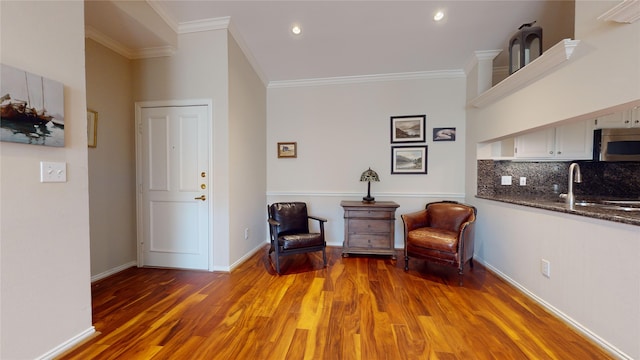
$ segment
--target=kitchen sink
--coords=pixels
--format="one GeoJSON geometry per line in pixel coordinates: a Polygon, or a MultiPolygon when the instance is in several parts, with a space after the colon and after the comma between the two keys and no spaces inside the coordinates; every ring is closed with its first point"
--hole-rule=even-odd
{"type": "Polygon", "coordinates": [[[576,206],[585,207],[594,207],[599,209],[621,211],[630,211],[628,212],[639,211],[640,213],[640,201],[630,200],[603,200],[598,202],[586,201],[576,201],[575,204],[576,206]]]}

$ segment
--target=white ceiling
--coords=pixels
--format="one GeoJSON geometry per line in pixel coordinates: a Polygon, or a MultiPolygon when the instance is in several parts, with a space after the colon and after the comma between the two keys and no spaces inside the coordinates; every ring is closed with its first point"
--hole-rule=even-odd
{"type": "Polygon", "coordinates": [[[85,21],[94,38],[110,44],[112,49],[124,49],[124,55],[134,53],[140,49],[158,48],[172,45],[166,34],[160,34],[140,9],[147,7],[175,33],[192,22],[229,17],[232,33],[253,59],[265,82],[367,75],[457,70],[462,70],[473,60],[475,51],[504,49],[495,62],[494,66],[507,66],[506,46],[509,39],[521,24],[537,20],[537,24],[543,28],[543,48],[548,48],[562,39],[573,36],[574,2],[557,0],[459,1],[244,1],[222,1],[156,0],[152,1],[136,0],[139,7],[123,11],[123,4],[131,8],[132,1],[86,1],[85,21]],[[300,24],[303,32],[301,36],[292,36],[289,29],[294,22],[300,24]],[[433,14],[440,9],[445,11],[445,19],[440,22],[433,21],[433,14]]]}

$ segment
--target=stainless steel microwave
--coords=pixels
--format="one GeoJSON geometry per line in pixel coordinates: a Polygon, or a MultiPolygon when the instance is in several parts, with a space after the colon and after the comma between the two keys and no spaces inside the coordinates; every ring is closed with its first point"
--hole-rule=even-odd
{"type": "Polygon", "coordinates": [[[599,161],[640,161],[640,128],[617,128],[615,129],[598,129],[594,131],[594,160],[599,161]]]}

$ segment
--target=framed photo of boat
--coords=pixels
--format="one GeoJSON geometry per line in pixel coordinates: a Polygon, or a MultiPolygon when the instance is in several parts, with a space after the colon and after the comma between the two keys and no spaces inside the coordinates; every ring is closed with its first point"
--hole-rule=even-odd
{"type": "Polygon", "coordinates": [[[62,83],[6,65],[0,63],[0,141],[14,142],[28,144],[60,147],[64,147],[64,87],[62,83]]]}
{"type": "Polygon", "coordinates": [[[88,146],[93,148],[97,147],[97,130],[98,112],[88,109],[87,112],[87,128],[88,146]]]}

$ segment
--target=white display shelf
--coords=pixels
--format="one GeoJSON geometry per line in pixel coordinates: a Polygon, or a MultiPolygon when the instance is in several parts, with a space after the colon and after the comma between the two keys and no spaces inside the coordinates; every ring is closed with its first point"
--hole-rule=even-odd
{"type": "Polygon", "coordinates": [[[492,103],[540,79],[545,75],[553,70],[562,63],[570,59],[580,40],[564,39],[549,49],[536,59],[469,102],[470,105],[479,108],[492,103]]]}

